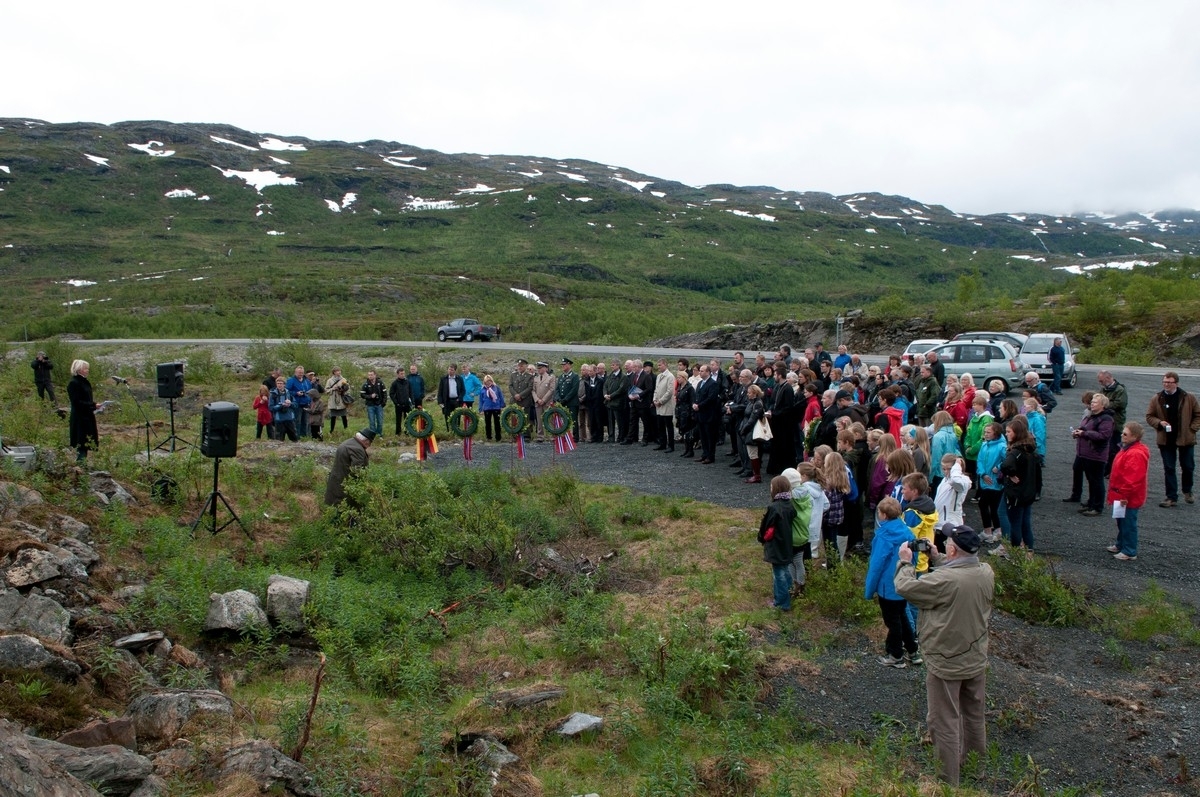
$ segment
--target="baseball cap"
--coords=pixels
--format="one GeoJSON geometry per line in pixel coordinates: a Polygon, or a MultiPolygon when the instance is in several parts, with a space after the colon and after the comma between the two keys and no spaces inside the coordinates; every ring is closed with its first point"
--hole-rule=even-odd
{"type": "Polygon", "coordinates": [[[940,530],[945,537],[953,540],[958,548],[969,554],[977,553],[982,543],[980,535],[971,527],[964,525],[956,525],[948,522],[942,525],[940,530]]]}

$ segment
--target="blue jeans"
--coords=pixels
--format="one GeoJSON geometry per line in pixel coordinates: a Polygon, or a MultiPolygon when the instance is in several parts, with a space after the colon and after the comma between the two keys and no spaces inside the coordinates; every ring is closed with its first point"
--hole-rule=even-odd
{"type": "Polygon", "coordinates": [[[791,601],[790,592],[792,584],[792,578],[789,571],[790,564],[772,564],[773,574],[773,587],[775,608],[786,611],[791,609],[791,601]]]}
{"type": "Polygon", "coordinates": [[[309,435],[309,407],[297,407],[296,416],[295,420],[297,428],[297,433],[300,438],[307,438],[309,435]]]}
{"type": "Polygon", "coordinates": [[[1177,446],[1173,444],[1158,445],[1164,468],[1164,478],[1167,498],[1173,501],[1179,500],[1179,487],[1175,470],[1176,466],[1177,454],[1179,467],[1182,472],[1182,488],[1184,493],[1191,493],[1193,489],[1194,467],[1194,445],[1186,446],[1177,446]]]}
{"type": "Polygon", "coordinates": [[[1032,550],[1034,546],[1034,539],[1032,525],[1032,504],[1024,506],[1006,506],[1006,512],[1009,525],[1009,531],[1010,544],[1014,548],[1024,544],[1027,549],[1032,550]]]}
{"type": "Polygon", "coordinates": [[[1061,394],[1061,387],[1064,371],[1064,365],[1059,363],[1052,363],[1051,367],[1053,374],[1053,378],[1051,387],[1051,391],[1056,394],[1061,394]]]}
{"type": "Polygon", "coordinates": [[[379,436],[383,436],[383,420],[384,410],[383,406],[369,405],[366,407],[368,420],[368,428],[375,432],[379,436]]]}
{"type": "Polygon", "coordinates": [[[1124,555],[1131,556],[1137,556],[1138,532],[1138,509],[1126,508],[1125,517],[1116,520],[1118,532],[1116,545],[1124,555]]]}

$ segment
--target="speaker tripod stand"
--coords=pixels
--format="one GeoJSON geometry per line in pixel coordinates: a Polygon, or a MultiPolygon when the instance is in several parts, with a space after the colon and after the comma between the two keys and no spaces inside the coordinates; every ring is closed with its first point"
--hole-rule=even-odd
{"type": "Polygon", "coordinates": [[[213,489],[199,515],[191,527],[191,532],[194,536],[196,529],[208,514],[208,521],[207,525],[211,534],[214,535],[236,522],[247,537],[253,542],[253,538],[233,508],[219,489],[219,470],[220,458],[214,458],[214,468],[213,489]],[[218,501],[226,508],[232,517],[220,526],[217,525],[218,501]]]}
{"type": "Polygon", "coordinates": [[[170,435],[156,446],[154,450],[159,450],[165,448],[169,443],[171,453],[176,452],[176,441],[185,446],[194,446],[194,444],[177,435],[175,431],[175,398],[168,398],[170,419],[170,435]]]}

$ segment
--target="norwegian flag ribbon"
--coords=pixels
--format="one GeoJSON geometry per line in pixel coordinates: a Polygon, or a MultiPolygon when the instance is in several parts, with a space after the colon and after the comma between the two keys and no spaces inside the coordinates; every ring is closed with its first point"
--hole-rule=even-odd
{"type": "Polygon", "coordinates": [[[518,459],[525,459],[525,451],[524,438],[522,434],[518,433],[515,437],[516,453],[518,459]]]}
{"type": "Polygon", "coordinates": [[[469,461],[473,461],[472,438],[466,436],[463,440],[463,450],[464,460],[469,461]]]}

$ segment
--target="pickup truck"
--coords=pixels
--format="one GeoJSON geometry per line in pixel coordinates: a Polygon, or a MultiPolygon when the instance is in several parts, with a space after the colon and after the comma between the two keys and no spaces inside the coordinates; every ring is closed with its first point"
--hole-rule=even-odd
{"type": "Polygon", "coordinates": [[[461,318],[453,320],[437,329],[437,340],[443,342],[449,339],[459,339],[468,342],[478,339],[486,341],[499,337],[501,330],[497,327],[480,324],[477,320],[468,318],[461,318]]]}

